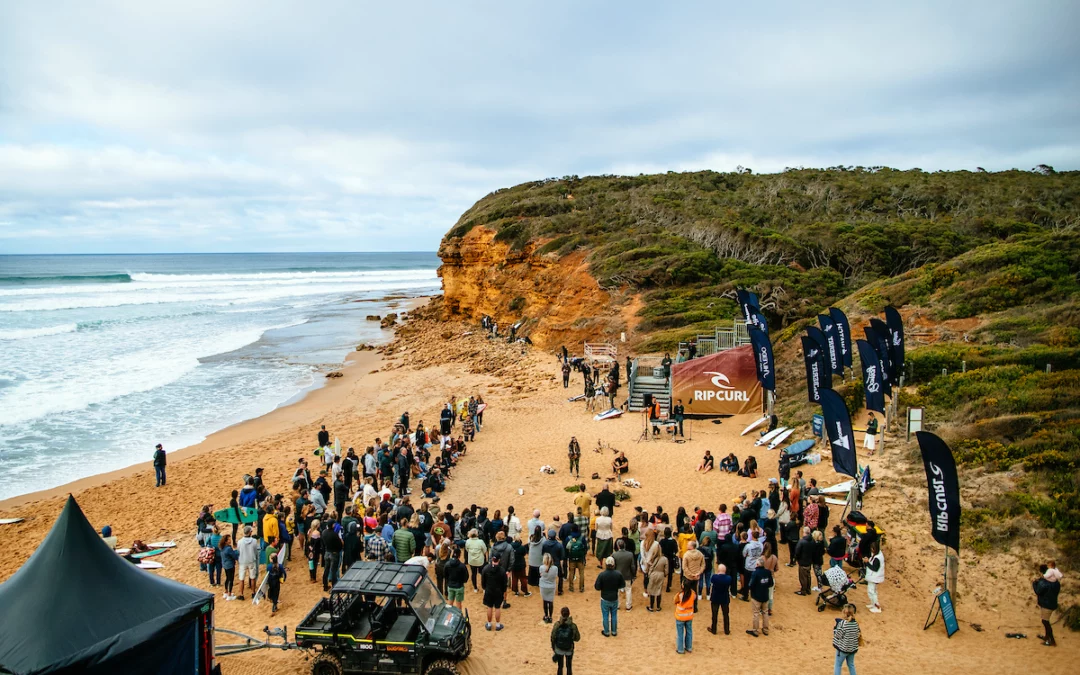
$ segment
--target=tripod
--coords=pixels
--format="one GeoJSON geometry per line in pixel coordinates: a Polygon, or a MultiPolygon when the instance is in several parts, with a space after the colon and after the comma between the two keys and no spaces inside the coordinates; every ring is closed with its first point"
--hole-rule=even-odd
{"type": "Polygon", "coordinates": [[[648,442],[650,439],[650,429],[648,408],[646,409],[642,417],[642,429],[641,433],[635,442],[641,442],[643,441],[648,442]]]}

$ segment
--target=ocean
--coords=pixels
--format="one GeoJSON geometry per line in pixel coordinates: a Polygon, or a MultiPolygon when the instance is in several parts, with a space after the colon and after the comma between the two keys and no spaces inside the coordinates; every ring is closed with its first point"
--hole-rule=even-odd
{"type": "Polygon", "coordinates": [[[406,298],[437,293],[441,287],[436,272],[439,261],[434,253],[238,254],[0,256],[0,499],[57,486],[70,481],[149,460],[157,442],[170,452],[199,442],[212,432],[271,411],[321,382],[321,372],[339,365],[357,344],[390,337],[366,315],[386,315],[406,298]]]}

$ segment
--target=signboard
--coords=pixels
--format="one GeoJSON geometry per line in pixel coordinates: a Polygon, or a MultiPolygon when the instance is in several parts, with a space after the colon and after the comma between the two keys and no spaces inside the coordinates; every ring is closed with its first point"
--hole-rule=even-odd
{"type": "Polygon", "coordinates": [[[948,590],[943,590],[937,597],[941,613],[947,632],[947,636],[950,637],[957,632],[959,628],[950,594],[948,590]]]}
{"type": "Polygon", "coordinates": [[[811,420],[812,434],[818,438],[822,438],[824,426],[824,417],[820,414],[814,414],[811,420]]]}
{"type": "Polygon", "coordinates": [[[758,378],[753,348],[750,344],[672,365],[672,403],[682,400],[688,415],[731,415],[762,412],[763,406],[763,390],[758,378]]]}
{"type": "Polygon", "coordinates": [[[907,409],[907,440],[910,440],[911,435],[922,430],[923,416],[924,409],[920,407],[915,407],[907,409]]]}

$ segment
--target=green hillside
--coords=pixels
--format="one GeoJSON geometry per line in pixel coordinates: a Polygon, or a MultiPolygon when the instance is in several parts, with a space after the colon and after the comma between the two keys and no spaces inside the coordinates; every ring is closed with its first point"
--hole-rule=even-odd
{"type": "MultiPolygon", "coordinates": [[[[831,304],[843,307],[855,321],[892,303],[927,331],[909,341],[907,383],[900,405],[925,405],[932,426],[948,439],[962,465],[993,471],[1024,469],[1003,495],[973,498],[975,508],[966,513],[968,543],[981,550],[1007,545],[1024,519],[1033,517],[1057,532],[1067,553],[1080,553],[1080,225],[1080,172],[1056,173],[1047,166],[1028,172],[938,172],[838,167],[824,170],[802,169],[767,175],[705,172],[553,179],[529,183],[491,193],[463,214],[446,238],[459,237],[478,225],[497,230],[496,238],[518,249],[538,243],[538,254],[560,257],[582,249],[599,284],[642,294],[642,351],[659,350],[735,316],[734,287],[743,286],[758,292],[771,327],[782,385],[780,413],[802,423],[809,413],[795,351],[801,329],[831,304]]],[[[846,387],[852,405],[861,403],[861,387],[846,387]]]]}

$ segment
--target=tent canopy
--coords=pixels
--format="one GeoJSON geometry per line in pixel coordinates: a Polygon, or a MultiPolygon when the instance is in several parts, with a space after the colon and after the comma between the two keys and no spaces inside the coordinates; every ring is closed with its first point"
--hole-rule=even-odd
{"type": "Polygon", "coordinates": [[[150,646],[163,654],[174,648],[178,625],[188,623],[209,609],[213,594],[147,573],[113,552],[97,534],[73,498],[69,496],[63,511],[37,551],[0,589],[0,671],[19,674],[85,671],[115,665],[150,646]]]}

